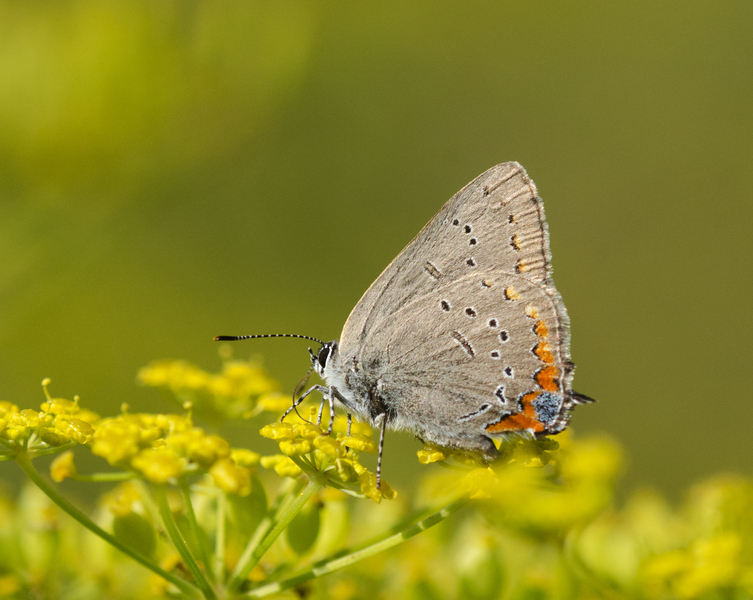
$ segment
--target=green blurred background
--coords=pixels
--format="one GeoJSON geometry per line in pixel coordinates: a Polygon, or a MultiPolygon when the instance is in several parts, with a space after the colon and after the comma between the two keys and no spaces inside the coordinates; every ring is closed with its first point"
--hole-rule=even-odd
{"type": "MultiPolygon", "coordinates": [[[[575,388],[601,401],[575,412],[576,432],[607,431],[629,448],[628,483],[645,482],[675,495],[694,478],[724,469],[751,474],[753,398],[747,378],[751,372],[751,206],[753,131],[753,2],[428,2],[159,1],[106,3],[85,0],[50,3],[0,2],[0,399],[35,408],[42,399],[41,379],[50,376],[54,396],[80,395],[85,404],[104,414],[114,414],[125,400],[136,410],[169,410],[154,390],[135,386],[136,370],[156,358],[184,358],[212,371],[220,366],[214,334],[294,332],[335,340],[350,310],[376,276],[454,192],[492,165],[512,159],[522,163],[536,182],[547,207],[557,283],[572,318],[575,388]]],[[[238,356],[261,352],[271,372],[289,392],[309,366],[305,342],[272,339],[233,347],[238,356]]],[[[417,464],[410,435],[390,435],[386,466],[400,482],[417,464]]]]}

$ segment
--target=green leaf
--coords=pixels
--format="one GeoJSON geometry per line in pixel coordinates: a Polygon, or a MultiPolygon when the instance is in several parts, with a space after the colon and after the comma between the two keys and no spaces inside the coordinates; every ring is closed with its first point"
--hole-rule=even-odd
{"type": "Polygon", "coordinates": [[[130,512],[125,515],[121,515],[115,516],[112,526],[114,537],[130,548],[148,557],[152,557],[156,547],[156,543],[157,539],[155,530],[151,522],[141,515],[134,512],[130,512]]]}
{"type": "Polygon", "coordinates": [[[309,502],[290,523],[287,529],[287,540],[290,547],[293,551],[300,555],[304,554],[313,546],[319,534],[321,521],[321,505],[317,502],[309,502]]]}
{"type": "Polygon", "coordinates": [[[253,534],[259,524],[267,514],[268,506],[268,501],[265,489],[261,480],[257,477],[253,477],[251,491],[249,495],[242,497],[235,494],[227,494],[226,496],[229,508],[229,519],[234,529],[240,533],[243,537],[247,538],[253,534]]]}

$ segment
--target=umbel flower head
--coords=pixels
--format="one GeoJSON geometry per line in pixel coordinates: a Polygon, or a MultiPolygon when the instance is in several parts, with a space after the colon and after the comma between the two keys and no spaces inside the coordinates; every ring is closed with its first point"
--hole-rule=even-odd
{"type": "Polygon", "coordinates": [[[278,392],[278,385],[261,366],[259,361],[251,360],[247,361],[232,359],[230,355],[230,346],[224,345],[221,352],[224,359],[222,370],[217,373],[209,373],[186,361],[168,360],[155,361],[138,372],[138,380],[144,385],[163,389],[170,392],[169,397],[178,401],[181,405],[190,402],[196,415],[214,420],[223,419],[250,418],[265,410],[280,412],[289,405],[290,400],[278,392]]]}
{"type": "Polygon", "coordinates": [[[341,416],[334,417],[334,435],[328,435],[320,426],[313,423],[317,410],[312,407],[309,421],[293,422],[293,418],[289,421],[270,424],[262,428],[261,435],[278,442],[281,454],[261,458],[261,466],[275,470],[282,477],[296,477],[304,471],[311,476],[320,477],[330,486],[356,496],[369,498],[378,504],[383,499],[394,499],[397,494],[383,478],[378,488],[376,475],[359,462],[359,452],[376,454],[378,446],[370,436],[370,427],[360,423],[354,423],[348,428],[346,419],[341,416]]]}
{"type": "Polygon", "coordinates": [[[50,379],[45,379],[42,383],[46,399],[41,405],[39,411],[32,409],[21,409],[16,405],[6,401],[0,402],[0,437],[6,440],[5,446],[11,450],[21,450],[31,453],[41,452],[71,444],[87,444],[91,442],[95,431],[94,427],[99,419],[98,415],[80,408],[78,396],[73,401],[61,398],[52,398],[48,390],[50,379]]]}
{"type": "Polygon", "coordinates": [[[92,453],[106,459],[110,464],[133,470],[152,482],[164,483],[182,476],[209,472],[217,486],[228,492],[244,495],[250,494],[251,478],[251,469],[258,461],[258,455],[249,451],[233,451],[227,441],[218,435],[208,434],[201,428],[194,426],[190,413],[185,416],[160,414],[129,414],[125,408],[123,413],[116,417],[104,419],[98,423],[91,446],[92,453]]]}

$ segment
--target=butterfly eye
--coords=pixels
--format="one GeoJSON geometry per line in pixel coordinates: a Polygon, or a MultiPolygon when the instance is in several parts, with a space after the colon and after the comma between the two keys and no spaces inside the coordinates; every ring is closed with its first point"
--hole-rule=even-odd
{"type": "Polygon", "coordinates": [[[330,352],[329,346],[323,346],[319,353],[318,358],[321,367],[324,368],[328,359],[330,352]]]}

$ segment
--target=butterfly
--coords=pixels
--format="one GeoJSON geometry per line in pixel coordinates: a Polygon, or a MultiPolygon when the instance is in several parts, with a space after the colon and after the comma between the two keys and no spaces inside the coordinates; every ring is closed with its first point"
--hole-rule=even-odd
{"type": "Polygon", "coordinates": [[[248,336],[220,336],[214,339],[231,340],[259,337],[300,337],[320,343],[317,353],[309,349],[312,367],[327,384],[310,387],[290,410],[315,390],[328,402],[333,416],[335,399],[349,411],[380,430],[376,485],[381,483],[381,461],[386,429],[409,431],[425,442],[476,454],[489,462],[499,455],[493,440],[513,435],[541,436],[559,433],[567,427],[574,407],[594,400],[571,389],[574,365],[570,356],[570,329],[567,311],[552,280],[551,257],[543,203],[532,180],[517,162],[506,162],[488,170],[456,193],[388,266],[364,294],[347,319],[339,341],[326,342],[307,336],[280,334],[248,336]]]}

